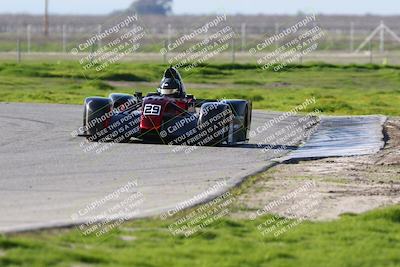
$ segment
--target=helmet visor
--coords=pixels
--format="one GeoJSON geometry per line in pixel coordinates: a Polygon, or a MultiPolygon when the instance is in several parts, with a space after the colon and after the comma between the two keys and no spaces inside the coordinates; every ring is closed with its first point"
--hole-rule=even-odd
{"type": "Polygon", "coordinates": [[[167,89],[159,88],[159,92],[163,95],[172,95],[178,93],[179,93],[179,89],[178,88],[172,89],[167,89]]]}

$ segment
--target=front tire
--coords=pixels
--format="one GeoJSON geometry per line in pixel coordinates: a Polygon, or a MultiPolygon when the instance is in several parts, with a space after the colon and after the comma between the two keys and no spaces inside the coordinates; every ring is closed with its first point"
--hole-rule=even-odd
{"type": "Polygon", "coordinates": [[[100,141],[105,138],[107,134],[104,134],[103,130],[107,128],[110,122],[112,114],[111,115],[112,107],[112,103],[111,99],[107,98],[91,97],[93,98],[86,98],[84,104],[84,116],[83,121],[84,121],[83,125],[85,130],[85,134],[89,141],[100,141]]]}

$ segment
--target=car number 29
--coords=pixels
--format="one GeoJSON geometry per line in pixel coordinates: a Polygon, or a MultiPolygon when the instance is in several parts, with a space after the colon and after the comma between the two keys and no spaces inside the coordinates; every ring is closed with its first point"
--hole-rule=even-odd
{"type": "Polygon", "coordinates": [[[161,110],[161,106],[160,105],[146,104],[144,108],[144,115],[156,115],[156,116],[160,115],[161,110]]]}

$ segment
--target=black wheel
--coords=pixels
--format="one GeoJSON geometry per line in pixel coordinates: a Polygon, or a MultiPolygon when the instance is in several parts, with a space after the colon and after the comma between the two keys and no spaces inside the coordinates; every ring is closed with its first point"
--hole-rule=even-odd
{"type": "Polygon", "coordinates": [[[243,142],[247,141],[250,129],[251,121],[251,113],[252,109],[251,102],[244,100],[225,100],[222,102],[228,104],[234,116],[233,123],[233,139],[232,137],[234,143],[243,142]]]}
{"type": "Polygon", "coordinates": [[[110,123],[111,118],[112,114],[112,101],[108,98],[98,98],[89,98],[85,99],[84,113],[83,124],[85,130],[85,134],[86,134],[89,141],[99,141],[105,138],[108,134],[106,129],[110,123]]]}

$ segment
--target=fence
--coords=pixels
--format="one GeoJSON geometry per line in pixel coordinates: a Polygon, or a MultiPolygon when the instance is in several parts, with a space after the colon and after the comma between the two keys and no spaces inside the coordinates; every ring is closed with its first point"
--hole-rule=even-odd
{"type": "MultiPolygon", "coordinates": [[[[43,26],[37,20],[25,25],[17,24],[0,24],[0,52],[17,52],[17,60],[21,60],[21,52],[24,56],[38,52],[47,53],[66,53],[95,34],[100,32],[114,23],[116,19],[110,20],[105,23],[96,24],[94,19],[86,24],[73,22],[65,23],[51,23],[48,36],[43,35],[43,26]]],[[[392,62],[390,56],[400,50],[399,30],[391,19],[389,27],[384,23],[376,24],[347,21],[348,25],[342,24],[336,25],[328,20],[314,22],[310,27],[319,25],[326,34],[320,42],[316,53],[329,54],[355,53],[353,52],[369,53],[372,62],[376,53],[379,57],[384,54],[392,62]]],[[[246,18],[238,19],[232,22],[227,20],[226,25],[230,25],[236,34],[231,44],[229,59],[241,58],[240,53],[245,53],[250,49],[269,36],[276,34],[293,24],[296,19],[292,18],[285,21],[276,21],[272,23],[255,23],[254,21],[246,22],[246,18]]],[[[191,24],[181,22],[189,19],[185,17],[179,17],[167,24],[162,21],[143,25],[147,35],[141,41],[141,46],[135,53],[157,53],[168,44],[182,36],[193,32],[197,26],[192,24],[202,25],[209,17],[191,24]]],[[[178,48],[175,52],[183,51],[206,37],[206,35],[199,35],[178,48]]],[[[266,52],[273,51],[279,44],[278,42],[275,46],[271,46],[266,52]]],[[[99,47],[103,44],[99,42],[95,45],[99,47]]],[[[104,44],[110,40],[103,40],[104,44]]],[[[212,30],[207,34],[213,34],[212,30]]]]}

